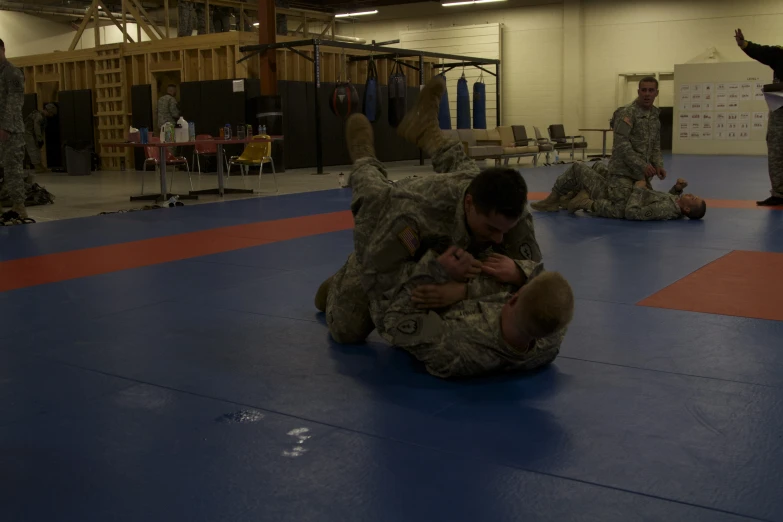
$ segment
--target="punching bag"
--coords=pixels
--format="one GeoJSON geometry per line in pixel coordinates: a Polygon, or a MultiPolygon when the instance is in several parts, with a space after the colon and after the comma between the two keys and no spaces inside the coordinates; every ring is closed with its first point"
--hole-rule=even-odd
{"type": "Polygon", "coordinates": [[[473,129],[487,129],[486,116],[486,87],[483,81],[483,73],[477,82],[474,83],[473,90],[473,129]]]}
{"type": "Polygon", "coordinates": [[[406,78],[399,63],[396,63],[396,68],[393,68],[388,83],[388,121],[391,127],[395,128],[400,124],[406,113],[406,101],[407,85],[406,78]]]}
{"type": "Polygon", "coordinates": [[[381,116],[381,102],[379,94],[378,77],[376,65],[371,57],[368,66],[368,75],[365,87],[363,103],[363,111],[365,115],[370,122],[374,122],[381,116]]]}
{"type": "MultiPolygon", "coordinates": [[[[438,116],[439,124],[440,129],[447,130],[451,130],[452,128],[448,95],[448,90],[446,89],[443,94],[439,106],[439,112],[438,116]]],[[[445,82],[445,74],[443,75],[444,80],[445,82]]]]}
{"type": "Polygon", "coordinates": [[[457,89],[457,129],[471,129],[470,104],[470,99],[467,82],[463,72],[462,77],[458,80],[457,89]]]}
{"type": "Polygon", "coordinates": [[[356,89],[350,82],[338,82],[333,91],[330,98],[330,108],[334,114],[342,118],[346,118],[352,114],[360,112],[361,108],[361,103],[356,89]]]}

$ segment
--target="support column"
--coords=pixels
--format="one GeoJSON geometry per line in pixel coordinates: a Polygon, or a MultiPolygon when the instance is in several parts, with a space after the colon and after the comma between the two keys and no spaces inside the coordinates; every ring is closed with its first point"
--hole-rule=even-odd
{"type": "MultiPolygon", "coordinates": [[[[258,0],[259,44],[272,44],[276,43],[276,25],[275,0],[258,0]]],[[[263,95],[277,95],[277,83],[276,50],[273,49],[261,54],[260,59],[260,81],[261,91],[263,95]]]]}
{"type": "Polygon", "coordinates": [[[562,94],[563,124],[568,135],[579,135],[579,128],[583,126],[584,116],[584,95],[585,89],[584,82],[585,78],[584,69],[584,32],[582,0],[563,0],[563,71],[562,94]]]}

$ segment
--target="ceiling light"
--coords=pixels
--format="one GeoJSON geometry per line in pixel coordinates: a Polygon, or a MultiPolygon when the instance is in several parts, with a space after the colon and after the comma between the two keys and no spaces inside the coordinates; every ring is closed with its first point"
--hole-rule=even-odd
{"type": "Polygon", "coordinates": [[[254,27],[258,27],[259,26],[259,22],[256,22],[252,24],[254,27]]]}
{"type": "Polygon", "coordinates": [[[351,13],[337,14],[336,13],[335,18],[340,18],[351,17],[369,15],[373,15],[378,13],[378,10],[374,10],[372,11],[357,12],[351,13]]]}
{"type": "Polygon", "coordinates": [[[480,4],[498,2],[505,1],[507,0],[463,0],[461,1],[451,2],[442,4],[443,7],[458,6],[480,4]]]}

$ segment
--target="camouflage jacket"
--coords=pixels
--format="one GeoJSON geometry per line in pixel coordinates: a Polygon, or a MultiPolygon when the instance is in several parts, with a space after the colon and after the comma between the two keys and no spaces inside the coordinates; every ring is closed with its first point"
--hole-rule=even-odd
{"type": "Polygon", "coordinates": [[[176,123],[177,119],[179,118],[180,114],[177,102],[173,96],[167,94],[159,98],[157,107],[158,113],[158,126],[162,126],[166,123],[176,123]]]}
{"type": "Polygon", "coordinates": [[[612,120],[612,126],[614,133],[614,140],[611,158],[609,164],[609,175],[619,177],[626,177],[636,180],[644,180],[647,164],[656,167],[663,167],[663,162],[660,144],[660,136],[661,126],[659,116],[660,111],[656,106],[647,111],[634,102],[626,106],[619,108],[615,113],[612,120]]]}
{"type": "Polygon", "coordinates": [[[678,203],[678,191],[674,188],[668,193],[635,187],[632,191],[625,210],[625,219],[632,220],[661,220],[680,219],[683,215],[678,203]]]}
{"type": "Polygon", "coordinates": [[[36,141],[40,142],[44,140],[44,131],[46,127],[46,118],[40,110],[34,110],[24,118],[25,132],[33,135],[36,141]]]}
{"type": "MultiPolygon", "coordinates": [[[[413,179],[393,186],[385,196],[384,211],[377,216],[371,236],[358,238],[354,235],[357,258],[363,267],[362,284],[371,302],[384,299],[384,294],[392,290],[405,280],[407,272],[430,251],[436,254],[443,253],[449,246],[454,245],[469,251],[475,256],[488,250],[489,245],[474,245],[467,228],[463,201],[466,189],[477,172],[467,172],[436,175],[413,179]]],[[[515,260],[541,261],[541,254],[535,235],[530,211],[526,209],[517,226],[504,236],[504,242],[500,245],[493,245],[492,249],[515,260]]],[[[445,277],[445,270],[435,261],[431,266],[433,276],[445,277]]],[[[383,311],[375,308],[374,319],[383,311]]]]}
{"type": "Polygon", "coordinates": [[[24,101],[24,76],[20,69],[19,69],[6,60],[0,62],[0,129],[4,130],[10,133],[24,133],[24,126],[22,114],[22,109],[24,101]]]}
{"type": "MultiPolygon", "coordinates": [[[[552,362],[557,356],[567,329],[562,330],[546,338],[539,339],[523,350],[509,345],[502,336],[501,313],[504,306],[518,288],[499,282],[488,276],[482,275],[468,283],[467,298],[442,311],[416,309],[411,302],[411,292],[417,285],[443,282],[432,277],[429,264],[435,259],[433,253],[428,253],[391,298],[381,322],[376,324],[381,335],[391,343],[406,350],[423,363],[430,374],[443,378],[475,376],[504,372],[531,370],[552,362]]],[[[535,277],[544,269],[541,263],[530,261],[518,262],[528,280],[535,277]]]]}

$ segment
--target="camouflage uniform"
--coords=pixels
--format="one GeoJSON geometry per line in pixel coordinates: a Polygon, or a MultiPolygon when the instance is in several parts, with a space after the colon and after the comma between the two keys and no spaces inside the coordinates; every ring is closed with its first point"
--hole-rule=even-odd
{"type": "Polygon", "coordinates": [[[562,174],[558,177],[552,190],[560,196],[564,196],[569,193],[576,193],[582,190],[586,190],[592,200],[606,199],[607,179],[608,171],[606,166],[598,162],[591,168],[582,163],[575,163],[562,174]]]}
{"type": "Polygon", "coordinates": [[[23,206],[25,199],[25,191],[23,167],[24,153],[24,124],[22,114],[22,108],[24,101],[24,77],[21,71],[5,59],[0,64],[0,128],[10,134],[9,139],[0,143],[0,163],[4,170],[4,183],[13,205],[23,206]]]}
{"type": "Polygon", "coordinates": [[[625,219],[632,220],[662,220],[679,219],[683,217],[682,212],[677,202],[679,198],[675,187],[668,193],[635,187],[632,192],[625,209],[625,219]]]}
{"type": "MultiPolygon", "coordinates": [[[[502,338],[501,315],[504,306],[518,288],[481,275],[467,283],[467,295],[465,299],[440,312],[417,309],[411,302],[411,291],[418,285],[446,282],[429,274],[428,262],[423,262],[397,290],[388,305],[378,329],[382,336],[392,344],[406,350],[424,364],[430,374],[443,378],[464,377],[503,372],[530,370],[546,365],[557,357],[566,329],[561,330],[548,337],[537,340],[523,351],[510,345],[502,338]]],[[[543,270],[543,264],[532,261],[520,261],[518,264],[529,281],[543,270]]]]}
{"type": "Polygon", "coordinates": [[[184,1],[180,1],[178,5],[178,37],[192,36],[192,32],[196,25],[196,9],[193,2],[184,1]]]}
{"type": "MultiPolygon", "coordinates": [[[[276,35],[288,36],[288,22],[286,14],[276,14],[276,35]]],[[[290,8],[290,4],[288,0],[275,0],[276,7],[281,8],[290,8]]]]}
{"type": "Polygon", "coordinates": [[[25,144],[31,163],[36,167],[40,166],[42,162],[40,152],[40,148],[44,141],[43,130],[46,124],[46,118],[41,110],[34,110],[24,119],[25,128],[25,132],[24,136],[25,144]]]}
{"type": "Polygon", "coordinates": [[[230,7],[219,7],[215,6],[212,11],[212,17],[211,32],[214,33],[230,31],[230,17],[233,11],[230,7]]]}
{"type": "MultiPolygon", "coordinates": [[[[783,107],[769,113],[767,136],[769,177],[771,182],[771,196],[783,199],[783,107]]],[[[783,48],[776,46],[764,46],[747,41],[747,45],[742,49],[749,57],[772,68],[774,72],[773,83],[780,83],[783,79],[783,48]]]]}
{"type": "Polygon", "coordinates": [[[369,310],[369,302],[366,294],[361,284],[361,267],[356,259],[356,255],[353,251],[346,262],[331,279],[325,313],[327,325],[331,335],[336,342],[343,344],[350,344],[363,342],[375,328],[369,310]]]}
{"type": "Polygon", "coordinates": [[[169,122],[175,124],[180,115],[180,113],[176,99],[167,93],[159,98],[157,107],[158,113],[158,126],[160,127],[169,122]]]}
{"type": "Polygon", "coordinates": [[[196,15],[196,24],[197,34],[200,35],[207,34],[206,27],[206,17],[205,4],[201,3],[197,3],[195,7],[196,15]]]}

